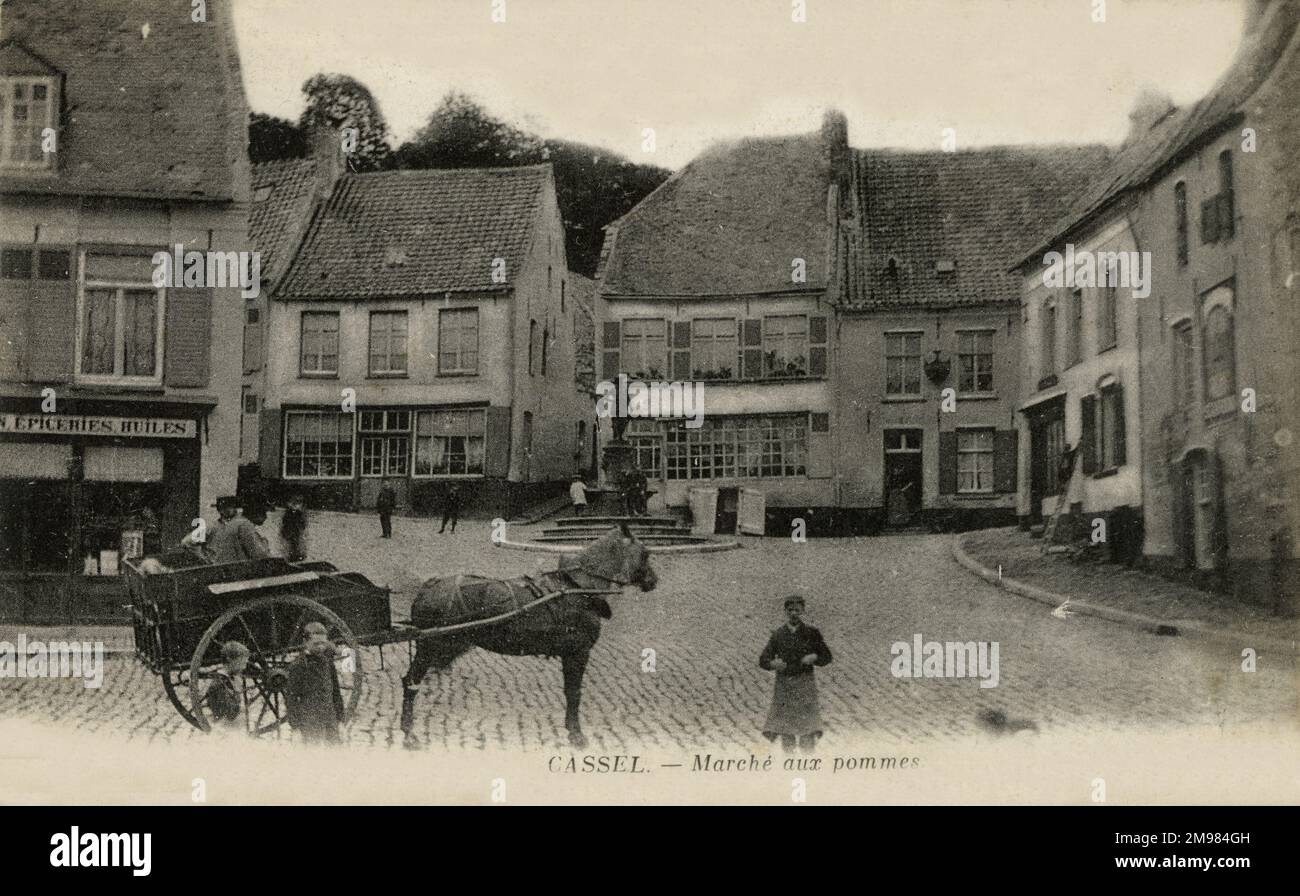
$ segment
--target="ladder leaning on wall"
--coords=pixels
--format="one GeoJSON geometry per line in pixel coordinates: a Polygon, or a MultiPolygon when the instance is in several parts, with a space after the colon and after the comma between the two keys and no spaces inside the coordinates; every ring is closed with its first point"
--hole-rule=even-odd
{"type": "Polygon", "coordinates": [[[1043,532],[1041,549],[1044,554],[1051,551],[1053,547],[1053,540],[1058,529],[1062,517],[1067,514],[1070,503],[1070,496],[1080,465],[1080,452],[1077,445],[1072,452],[1069,474],[1063,486],[1055,508],[1043,532]]]}

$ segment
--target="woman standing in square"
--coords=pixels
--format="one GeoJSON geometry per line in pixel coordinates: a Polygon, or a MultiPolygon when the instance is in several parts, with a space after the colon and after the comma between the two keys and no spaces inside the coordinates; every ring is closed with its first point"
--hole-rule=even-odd
{"type": "Polygon", "coordinates": [[[776,673],[772,703],[763,730],[763,735],[774,742],[779,736],[787,753],[797,747],[810,753],[823,732],[814,669],[829,664],[833,658],[818,628],[804,624],[802,618],[806,601],[799,595],[790,595],[783,600],[783,607],[787,621],[773,632],[759,659],[759,667],[776,673]]]}

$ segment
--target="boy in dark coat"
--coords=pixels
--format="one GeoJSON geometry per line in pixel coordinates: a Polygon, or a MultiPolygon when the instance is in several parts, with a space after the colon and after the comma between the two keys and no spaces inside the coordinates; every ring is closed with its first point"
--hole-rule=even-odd
{"type": "Polygon", "coordinates": [[[447,490],[444,502],[444,514],[439,534],[443,533],[450,521],[451,533],[454,534],[455,529],[461,507],[461,496],[459,484],[452,482],[447,490]]]}
{"type": "Polygon", "coordinates": [[[280,536],[285,556],[290,562],[299,562],[305,560],[307,555],[306,540],[307,518],[302,495],[295,493],[290,498],[281,519],[280,536]]]}
{"type": "Polygon", "coordinates": [[[764,736],[773,741],[779,736],[786,752],[797,746],[810,753],[823,732],[815,680],[814,667],[830,664],[832,656],[819,630],[802,622],[805,601],[800,595],[790,595],[782,602],[788,622],[773,632],[759,659],[760,668],[776,672],[773,701],[763,729],[764,736]]]}
{"type": "Polygon", "coordinates": [[[326,627],[320,622],[310,622],[303,628],[307,641],[304,651],[289,667],[285,695],[288,722],[307,743],[341,743],[339,725],[343,718],[344,706],[334,661],[334,646],[328,639],[326,627]]]}

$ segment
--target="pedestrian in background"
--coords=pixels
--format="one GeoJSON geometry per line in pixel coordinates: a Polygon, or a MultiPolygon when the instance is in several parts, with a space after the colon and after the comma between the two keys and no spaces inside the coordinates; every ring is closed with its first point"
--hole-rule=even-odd
{"type": "Polygon", "coordinates": [[[334,662],[336,652],[323,623],[313,621],[304,626],[303,632],[306,639],[303,652],[288,668],[288,677],[285,689],[287,720],[306,743],[341,743],[339,726],[343,719],[344,707],[337,670],[334,662]]]}
{"type": "Polygon", "coordinates": [[[283,554],[291,562],[300,562],[307,558],[307,516],[304,507],[303,496],[299,493],[294,493],[289,498],[280,523],[280,537],[283,554]]]}
{"type": "Polygon", "coordinates": [[[805,752],[812,752],[823,731],[814,671],[814,667],[828,665],[832,659],[831,653],[818,629],[801,621],[806,602],[801,595],[790,595],[783,600],[783,608],[788,621],[773,632],[759,659],[759,667],[776,673],[772,703],[762,732],[771,742],[780,737],[784,751],[790,752],[797,746],[805,752]]]}
{"type": "Polygon", "coordinates": [[[381,522],[381,538],[391,538],[392,534],[391,516],[396,503],[396,494],[389,481],[384,479],[377,498],[376,507],[381,522]]]}
{"type": "Polygon", "coordinates": [[[570,490],[571,500],[574,514],[580,516],[584,514],[587,508],[587,501],[585,485],[580,475],[574,475],[570,490]]]}
{"type": "Polygon", "coordinates": [[[459,485],[454,482],[449,485],[444,498],[444,513],[439,535],[445,531],[449,521],[451,526],[451,533],[454,534],[455,529],[461,507],[461,494],[459,485]]]}

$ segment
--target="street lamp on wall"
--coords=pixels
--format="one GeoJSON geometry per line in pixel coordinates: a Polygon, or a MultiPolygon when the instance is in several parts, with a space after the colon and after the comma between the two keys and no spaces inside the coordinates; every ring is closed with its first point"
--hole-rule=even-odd
{"type": "Polygon", "coordinates": [[[951,359],[944,356],[942,349],[935,349],[929,355],[923,366],[926,377],[936,386],[941,385],[948,377],[951,371],[951,359]]]}

